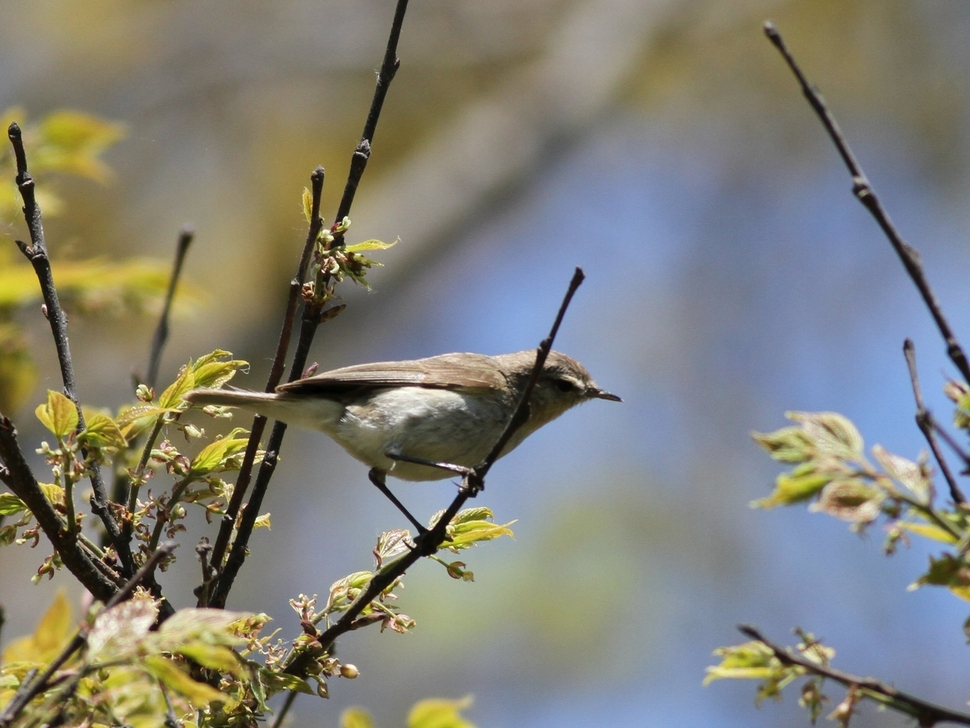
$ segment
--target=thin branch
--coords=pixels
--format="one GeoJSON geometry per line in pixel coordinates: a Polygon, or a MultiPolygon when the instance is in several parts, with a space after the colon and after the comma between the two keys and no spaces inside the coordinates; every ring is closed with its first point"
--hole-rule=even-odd
{"type": "Polygon", "coordinates": [[[495,444],[492,450],[481,465],[476,468],[476,475],[482,479],[492,465],[496,461],[514,433],[529,417],[528,406],[528,400],[542,370],[566,311],[573,296],[585,277],[581,268],[577,267],[572,278],[565,296],[548,337],[540,343],[537,353],[536,363],[527,387],[523,392],[514,413],[502,435],[495,444]]]}
{"type": "Polygon", "coordinates": [[[918,251],[904,241],[879,200],[872,186],[852,152],[834,117],[817,89],[811,85],[790,52],[780,34],[772,23],[768,22],[763,26],[766,36],[779,51],[797,79],[807,100],[821,121],[842,158],[852,178],[854,194],[875,219],[891,244],[920,293],[946,344],[948,355],[966,381],[970,383],[970,365],[964,352],[943,313],[942,308],[925,275],[918,251]]]}
{"type": "Polygon", "coordinates": [[[0,414],[0,458],[5,464],[8,475],[5,481],[8,486],[27,506],[61,558],[64,564],[97,599],[106,602],[111,599],[122,582],[117,576],[111,580],[99,569],[81,546],[76,535],[69,532],[66,525],[45,496],[31,469],[18,443],[16,430],[9,419],[0,414]]]}
{"type": "MultiPolygon", "coordinates": [[[[67,332],[67,317],[59,301],[53,278],[43,227],[41,210],[36,201],[34,182],[28,171],[21,130],[16,123],[11,123],[8,129],[8,136],[13,147],[17,166],[16,182],[24,203],[23,210],[31,241],[30,246],[18,240],[17,245],[31,263],[38,278],[45,306],[45,314],[50,324],[62,377],[64,394],[74,402],[78,413],[78,433],[85,428],[85,419],[78,399],[75,378],[67,332]]],[[[134,562],[129,545],[111,511],[99,463],[91,462],[89,466],[93,491],[91,506],[94,513],[100,518],[118,554],[123,574],[129,577],[134,571],[134,562]]]]}
{"type": "Polygon", "coordinates": [[[398,0],[383,61],[378,74],[374,97],[364,127],[361,139],[352,157],[350,170],[343,195],[333,224],[338,226],[345,216],[349,215],[359,182],[363,174],[370,156],[375,132],[389,87],[400,65],[400,60],[397,56],[397,48],[409,0],[398,0]]]}
{"type": "Polygon", "coordinates": [[[916,719],[921,727],[928,727],[944,721],[970,726],[970,715],[954,711],[904,692],[874,678],[857,676],[802,657],[769,641],[754,627],[747,625],[738,625],[739,631],[750,638],[764,644],[783,665],[801,667],[811,674],[818,675],[835,681],[849,688],[855,687],[866,692],[871,699],[912,716],[916,719]]]}
{"type": "MultiPolygon", "coordinates": [[[[275,469],[278,456],[286,430],[286,423],[276,422],[267,445],[252,493],[244,511],[229,553],[210,594],[204,585],[201,597],[209,599],[210,606],[223,607],[236,577],[246,557],[246,550],[265,494],[275,469]]],[[[381,69],[379,73],[372,103],[365,126],[363,138],[353,156],[347,183],[334,223],[334,228],[349,214],[356,190],[370,154],[370,147],[389,86],[400,63],[397,57],[397,46],[409,0],[398,0],[381,69]]],[[[300,377],[305,369],[308,353],[321,319],[321,312],[316,305],[306,305],[303,312],[300,335],[295,349],[288,382],[300,377]]],[[[228,542],[228,534],[224,541],[222,529],[217,540],[215,553],[221,558],[213,564],[222,563],[220,545],[228,542]]],[[[222,525],[230,534],[234,521],[228,521],[228,511],[222,525]]],[[[303,266],[309,264],[309,257],[305,250],[301,265],[301,273],[305,273],[303,266]]],[[[281,368],[284,360],[278,356],[274,364],[274,373],[278,363],[281,368]]],[[[311,215],[311,226],[316,222],[317,214],[311,215]]],[[[289,343],[289,329],[284,323],[284,329],[289,343]]],[[[254,422],[254,432],[257,427],[258,418],[254,422]]],[[[266,391],[272,391],[277,381],[266,391]]],[[[287,309],[287,322],[291,314],[287,309]]],[[[259,429],[261,434],[265,418],[259,429]]]]}
{"type": "Polygon", "coordinates": [[[908,337],[904,343],[903,349],[908,368],[917,408],[915,417],[916,423],[923,434],[948,485],[952,499],[955,504],[961,504],[967,502],[940,450],[935,433],[937,426],[931,414],[925,406],[918,377],[914,344],[908,337]]]}
{"type": "Polygon", "coordinates": [[[195,235],[194,228],[185,225],[180,232],[177,244],[175,259],[162,311],[155,331],[153,336],[147,371],[146,382],[149,386],[154,388],[157,382],[158,372],[163,349],[167,341],[169,333],[169,317],[172,304],[186,255],[195,235]]]}
{"type": "MultiPolygon", "coordinates": [[[[484,486],[484,478],[501,452],[500,443],[505,443],[528,418],[528,403],[571,299],[584,278],[582,270],[577,267],[548,337],[541,342],[537,351],[536,363],[506,428],[485,460],[465,476],[456,498],[440,517],[434,526],[419,537],[413,549],[375,574],[367,586],[336,622],[323,632],[317,634],[317,639],[323,650],[328,651],[338,637],[361,626],[357,619],[361,612],[421,558],[435,553],[447,537],[447,528],[468,499],[475,496],[484,486]]],[[[310,659],[304,652],[286,667],[286,673],[301,674],[310,659]]]]}
{"type": "MultiPolygon", "coordinates": [[[[297,310],[315,244],[322,230],[323,222],[320,212],[325,174],[324,168],[318,166],[311,175],[311,212],[308,230],[296,276],[291,280],[289,295],[277,348],[265,390],[272,393],[281,380],[285,369],[285,359],[290,343],[297,310]]],[[[259,415],[254,418],[249,441],[231,498],[221,522],[220,529],[209,560],[211,567],[222,573],[225,554],[248,488],[259,444],[268,421],[266,417],[259,415]]],[[[199,606],[210,606],[209,581],[200,586],[199,606]]]]}
{"type": "MultiPolygon", "coordinates": [[[[93,622],[82,626],[71,641],[63,649],[39,677],[31,681],[25,680],[15,696],[0,715],[0,728],[7,728],[32,699],[44,691],[53,675],[74,653],[83,647],[93,626],[93,622]]],[[[104,611],[109,610],[129,597],[137,585],[153,570],[160,559],[170,554],[175,548],[174,544],[164,544],[157,550],[125,585],[119,589],[106,601],[104,611]]]]}

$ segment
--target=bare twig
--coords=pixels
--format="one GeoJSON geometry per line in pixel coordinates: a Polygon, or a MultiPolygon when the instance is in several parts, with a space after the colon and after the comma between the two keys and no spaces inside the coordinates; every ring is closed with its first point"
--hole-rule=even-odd
{"type": "Polygon", "coordinates": [[[388,89],[400,65],[400,60],[397,56],[397,48],[409,0],[398,0],[384,57],[378,76],[374,97],[366,120],[361,139],[352,157],[350,170],[343,195],[333,224],[338,225],[350,212],[359,182],[365,169],[371,153],[374,136],[388,89]]]}
{"type": "MultiPolygon", "coordinates": [[[[13,147],[17,166],[16,182],[24,203],[23,211],[31,239],[30,246],[18,240],[17,245],[31,263],[39,280],[45,307],[45,314],[50,324],[62,377],[64,393],[74,402],[78,413],[78,433],[85,428],[85,420],[77,395],[76,384],[67,332],[67,317],[59,301],[50,264],[43,227],[41,210],[36,201],[34,182],[28,171],[21,130],[15,122],[8,127],[8,136],[13,147]]],[[[89,466],[93,491],[91,502],[93,512],[100,518],[118,554],[123,574],[129,577],[134,571],[134,562],[129,545],[111,511],[99,463],[91,462],[89,466]]]]}
{"type": "MultiPolygon", "coordinates": [[[[317,167],[311,175],[311,212],[308,230],[297,273],[291,281],[289,295],[277,349],[266,385],[265,391],[272,392],[281,380],[285,369],[285,359],[290,343],[297,310],[313,251],[323,225],[320,211],[325,174],[323,167],[317,167]]],[[[250,437],[233,493],[221,522],[219,531],[209,559],[210,567],[221,574],[225,554],[248,488],[258,447],[268,419],[258,414],[253,421],[250,437]]],[[[199,593],[199,606],[209,606],[211,579],[200,586],[199,593]]]]}
{"type": "MultiPolygon", "coordinates": [[[[286,423],[275,422],[252,492],[241,518],[231,549],[210,594],[204,586],[201,595],[208,598],[211,606],[220,607],[224,606],[235,577],[245,560],[247,546],[266,491],[275,469],[278,456],[286,430],[286,423]]],[[[381,69],[379,73],[371,108],[364,129],[363,137],[353,156],[345,192],[334,221],[334,228],[349,214],[356,190],[370,154],[370,148],[389,85],[399,65],[397,49],[408,0],[398,0],[381,69]]],[[[301,377],[305,368],[309,350],[320,322],[321,312],[316,305],[306,305],[303,312],[300,335],[295,349],[288,382],[301,377]]],[[[213,564],[221,563],[223,535],[221,530],[214,554],[221,558],[213,564]]],[[[305,250],[300,270],[310,261],[305,250]]],[[[278,356],[273,368],[283,367],[283,359],[278,356]]],[[[317,218],[316,211],[311,218],[311,233],[317,218]]],[[[224,519],[223,528],[231,529],[232,523],[224,519]]],[[[285,322],[284,327],[288,344],[289,330],[285,322]]],[[[266,390],[271,392],[277,381],[266,390]]],[[[287,321],[291,320],[288,308],[287,321]]]]}
{"type": "Polygon", "coordinates": [[[916,423],[923,434],[949,487],[951,497],[955,504],[961,504],[967,502],[940,450],[935,434],[938,429],[943,435],[943,431],[939,427],[930,413],[925,406],[919,382],[915,354],[915,348],[913,342],[907,338],[903,348],[911,381],[917,408],[915,417],[916,423]]]}
{"type": "MultiPolygon", "coordinates": [[[[82,626],[71,641],[70,641],[37,679],[25,679],[15,696],[0,715],[0,728],[7,728],[28,703],[47,688],[51,677],[75,652],[83,647],[93,626],[93,622],[82,626]]],[[[105,603],[105,612],[129,597],[140,582],[153,570],[160,559],[174,551],[174,544],[164,544],[155,552],[127,583],[115,592],[105,603]]]]}
{"type": "Polygon", "coordinates": [[[924,273],[919,253],[903,239],[880,202],[872,186],[852,152],[836,121],[818,90],[811,85],[791,54],[780,34],[772,23],[768,22],[763,26],[766,36],[779,51],[796,77],[806,98],[821,121],[842,158],[852,178],[853,193],[875,219],[891,244],[920,293],[946,344],[948,354],[966,382],[970,382],[970,365],[965,354],[944,315],[941,306],[924,273]]]}
{"type": "MultiPolygon", "coordinates": [[[[364,608],[380,595],[421,558],[435,553],[447,537],[447,527],[469,498],[473,497],[484,487],[483,479],[501,453],[500,443],[507,443],[516,430],[528,419],[528,403],[565,313],[576,290],[583,281],[584,275],[581,269],[577,267],[548,337],[543,340],[537,350],[536,364],[505,430],[486,459],[463,478],[463,482],[456,497],[434,526],[417,539],[416,547],[375,574],[367,586],[336,622],[323,632],[317,634],[317,640],[324,650],[329,650],[338,637],[361,626],[356,619],[364,608]]],[[[303,653],[287,666],[286,672],[299,675],[306,666],[308,657],[303,653]]]]}
{"type": "Polygon", "coordinates": [[[970,726],[970,714],[960,713],[900,691],[888,684],[869,677],[860,677],[802,657],[769,641],[755,628],[749,625],[738,625],[739,631],[750,638],[764,644],[783,665],[801,667],[811,674],[818,675],[835,681],[849,688],[859,689],[870,699],[916,718],[921,728],[926,728],[941,722],[950,722],[970,726]]]}
{"type": "Polygon", "coordinates": [[[146,378],[146,382],[149,386],[154,388],[157,382],[158,373],[162,353],[169,334],[169,321],[170,311],[185,258],[195,234],[194,229],[189,226],[184,226],[179,234],[175,259],[162,311],[155,331],[153,336],[146,378]]]}

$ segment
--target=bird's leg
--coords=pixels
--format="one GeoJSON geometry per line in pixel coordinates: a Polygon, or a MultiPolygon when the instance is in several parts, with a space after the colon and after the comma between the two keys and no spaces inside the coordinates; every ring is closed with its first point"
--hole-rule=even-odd
{"type": "Polygon", "coordinates": [[[427,533],[427,529],[416,520],[415,518],[389,489],[386,485],[384,471],[374,467],[369,472],[369,479],[407,518],[414,526],[417,530],[419,537],[427,533]]]}
{"type": "Polygon", "coordinates": [[[460,465],[444,462],[437,462],[388,451],[384,453],[389,459],[437,468],[449,471],[459,475],[466,476],[474,474],[473,469],[460,465]]]}
{"type": "Polygon", "coordinates": [[[484,482],[475,469],[451,463],[432,461],[405,455],[399,453],[385,452],[385,456],[393,460],[397,460],[446,470],[462,476],[465,480],[462,486],[472,498],[484,489],[484,482]]]}

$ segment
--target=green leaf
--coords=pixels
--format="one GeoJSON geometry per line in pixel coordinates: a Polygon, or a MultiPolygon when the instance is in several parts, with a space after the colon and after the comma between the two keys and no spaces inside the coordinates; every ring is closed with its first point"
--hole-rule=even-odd
{"type": "Polygon", "coordinates": [[[307,223],[311,223],[312,213],[312,202],[313,200],[311,191],[308,188],[304,187],[302,197],[302,205],[305,218],[307,223]]]}
{"type": "Polygon", "coordinates": [[[480,520],[465,522],[454,526],[452,540],[446,543],[447,548],[461,548],[470,546],[478,542],[491,540],[504,536],[515,537],[510,527],[515,521],[504,524],[496,524],[490,521],[480,520]]]}
{"type": "Polygon", "coordinates": [[[121,449],[127,446],[127,440],[115,420],[105,414],[97,413],[86,417],[86,427],[78,436],[79,441],[88,446],[99,449],[121,449]]]}
{"type": "Polygon", "coordinates": [[[344,248],[347,252],[356,253],[361,251],[374,250],[385,250],[394,247],[399,241],[399,239],[391,243],[386,243],[376,239],[371,239],[356,244],[344,246],[344,248]]]}
{"type": "Polygon", "coordinates": [[[10,516],[23,511],[27,510],[26,504],[18,497],[10,493],[0,493],[0,516],[10,516]]]}
{"type": "Polygon", "coordinates": [[[949,554],[944,554],[938,559],[930,558],[930,569],[916,581],[908,586],[908,590],[912,591],[924,585],[932,585],[943,586],[962,599],[970,602],[970,565],[963,558],[959,558],[949,554]]]}
{"type": "Polygon", "coordinates": [[[202,449],[191,462],[189,475],[197,478],[213,472],[219,472],[226,469],[227,460],[238,453],[245,450],[249,443],[248,431],[241,428],[236,428],[224,438],[213,442],[202,449]]]}
{"type": "Polygon", "coordinates": [[[38,127],[44,141],[36,146],[36,153],[31,154],[31,164],[38,169],[51,169],[75,174],[104,182],[110,175],[110,168],[98,158],[100,154],[125,136],[125,128],[123,124],[108,122],[95,116],[75,111],[60,111],[49,114],[38,127]]]}
{"type": "Polygon", "coordinates": [[[788,426],[769,433],[752,432],[751,437],[777,461],[791,463],[801,463],[811,459],[815,453],[811,442],[801,427],[788,426]]]}
{"type": "Polygon", "coordinates": [[[76,405],[64,394],[48,389],[47,403],[37,407],[35,413],[37,417],[59,440],[63,440],[76,429],[79,419],[76,405]]]}
{"type": "Polygon", "coordinates": [[[2,656],[2,663],[27,662],[44,663],[49,662],[61,651],[76,630],[75,623],[72,617],[72,610],[65,591],[62,587],[56,594],[54,599],[40,620],[33,634],[11,641],[4,650],[2,656]]]}
{"type": "MultiPolygon", "coordinates": [[[[218,388],[232,379],[239,370],[247,370],[249,365],[247,361],[241,360],[211,361],[200,361],[195,366],[195,379],[197,387],[218,388]]],[[[219,352],[227,356],[232,356],[227,352],[219,352]]]]}
{"type": "Polygon", "coordinates": [[[767,509],[782,505],[788,505],[808,500],[814,497],[833,479],[833,475],[817,472],[813,463],[806,463],[795,468],[789,473],[782,473],[776,478],[775,488],[767,498],[751,501],[750,507],[767,509]]]}
{"type": "Polygon", "coordinates": [[[149,655],[143,659],[143,663],[147,670],[168,688],[189,700],[196,709],[204,709],[212,702],[223,702],[233,706],[236,700],[205,683],[195,681],[185,672],[169,659],[156,655],[149,655]]]}
{"type": "Polygon", "coordinates": [[[873,456],[891,478],[905,486],[922,502],[928,502],[932,493],[932,487],[928,471],[926,467],[903,457],[893,454],[878,444],[872,447],[873,456]]]}
{"type": "Polygon", "coordinates": [[[129,659],[143,652],[143,646],[158,615],[158,604],[152,597],[143,592],[136,594],[133,598],[99,614],[88,638],[89,653],[92,660],[100,662],[129,659]]]}
{"type": "Polygon", "coordinates": [[[218,644],[226,646],[235,646],[243,641],[230,629],[235,622],[253,617],[251,613],[202,608],[186,608],[181,610],[163,623],[158,632],[168,649],[176,651],[180,645],[196,640],[201,640],[209,644],[218,644]]]}
{"type": "Polygon", "coordinates": [[[340,718],[340,728],[374,728],[374,723],[369,713],[362,708],[354,707],[345,709],[340,718]]]}
{"type": "Polygon", "coordinates": [[[818,501],[809,506],[810,512],[823,512],[838,519],[856,523],[869,523],[876,519],[881,512],[881,506],[886,497],[884,491],[869,485],[860,478],[844,477],[834,480],[825,486],[818,501]]]}
{"type": "Polygon", "coordinates": [[[408,715],[407,724],[408,728],[474,728],[474,724],[461,716],[459,712],[471,706],[473,700],[470,695],[458,700],[436,699],[428,699],[420,701],[414,705],[408,715]]]}
{"type": "Polygon", "coordinates": [[[221,672],[228,673],[240,678],[248,676],[249,670],[246,664],[238,654],[228,647],[221,645],[212,645],[197,640],[178,647],[175,651],[195,661],[204,667],[221,672]]]}
{"type": "Polygon", "coordinates": [[[925,523],[897,522],[896,526],[905,531],[919,535],[932,540],[949,544],[957,543],[958,539],[951,533],[935,525],[925,523]]]}
{"type": "Polygon", "coordinates": [[[260,665],[256,666],[263,683],[274,693],[280,692],[284,690],[288,690],[311,695],[315,694],[315,690],[311,687],[307,681],[299,677],[282,672],[271,671],[260,665]]]}
{"type": "Polygon", "coordinates": [[[807,436],[821,455],[825,454],[841,459],[860,461],[864,459],[864,441],[858,430],[850,420],[839,413],[831,412],[789,412],[785,415],[790,419],[801,424],[807,436]]]}

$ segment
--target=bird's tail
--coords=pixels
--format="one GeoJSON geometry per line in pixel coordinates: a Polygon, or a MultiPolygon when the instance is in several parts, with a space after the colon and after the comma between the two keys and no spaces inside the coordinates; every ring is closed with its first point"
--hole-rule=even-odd
{"type": "Polygon", "coordinates": [[[229,389],[197,389],[186,394],[185,399],[193,404],[201,406],[213,405],[234,407],[293,425],[297,425],[330,433],[332,428],[343,412],[343,407],[335,401],[324,398],[298,398],[282,394],[229,389]]]}

